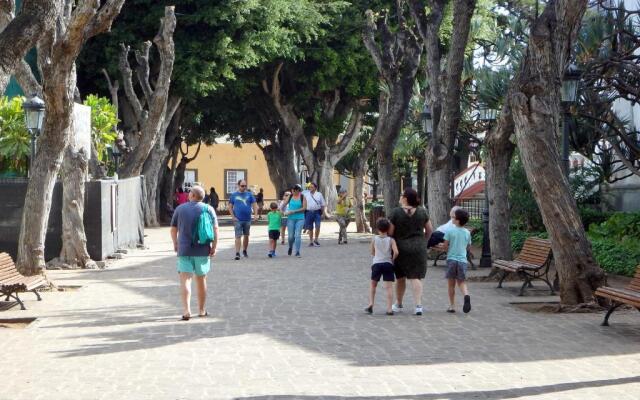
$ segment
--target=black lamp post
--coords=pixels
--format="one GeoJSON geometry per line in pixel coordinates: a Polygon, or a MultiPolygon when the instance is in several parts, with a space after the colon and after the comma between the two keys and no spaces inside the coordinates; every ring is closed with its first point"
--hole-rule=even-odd
{"type": "Polygon", "coordinates": [[[577,102],[578,87],[582,72],[575,64],[569,64],[566,69],[562,80],[561,99],[564,113],[562,139],[562,161],[565,174],[568,178],[570,172],[569,157],[569,137],[570,131],[571,109],[577,102]]]}
{"type": "Polygon", "coordinates": [[[421,120],[422,124],[423,132],[428,142],[431,137],[433,133],[433,120],[431,111],[427,103],[425,101],[421,116],[421,120]]]}
{"type": "Polygon", "coordinates": [[[45,111],[45,102],[34,93],[28,100],[24,102],[22,106],[25,114],[25,124],[31,139],[31,153],[29,163],[29,173],[31,170],[36,152],[36,141],[41,132],[45,111]]]}
{"type": "Polygon", "coordinates": [[[108,152],[114,163],[114,174],[117,178],[118,172],[119,162],[122,155],[121,151],[116,143],[114,143],[114,144],[108,147],[108,152]]]}
{"type": "MultiPolygon", "coordinates": [[[[486,169],[484,178],[485,184],[484,190],[485,206],[483,213],[483,232],[482,251],[482,255],[479,263],[480,267],[492,267],[492,262],[489,235],[489,202],[487,178],[486,169]]],[[[479,119],[487,123],[487,130],[488,132],[497,118],[497,110],[489,108],[486,104],[481,104],[478,111],[479,113],[479,119]]]]}

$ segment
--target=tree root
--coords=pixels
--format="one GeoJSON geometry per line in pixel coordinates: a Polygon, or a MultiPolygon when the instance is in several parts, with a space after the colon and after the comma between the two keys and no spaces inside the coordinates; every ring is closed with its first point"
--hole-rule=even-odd
{"type": "Polygon", "coordinates": [[[588,313],[601,312],[607,309],[596,302],[591,302],[589,303],[582,303],[575,305],[567,305],[559,304],[557,312],[560,313],[588,313]]]}

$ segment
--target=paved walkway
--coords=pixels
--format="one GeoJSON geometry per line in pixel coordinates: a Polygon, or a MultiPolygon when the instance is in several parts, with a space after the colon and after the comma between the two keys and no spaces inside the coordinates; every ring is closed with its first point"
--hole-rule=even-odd
{"type": "MultiPolygon", "coordinates": [[[[39,304],[26,295],[28,311],[12,310],[0,313],[0,318],[33,316],[39,318],[26,329],[1,329],[0,399],[385,399],[455,399],[638,399],[640,395],[640,314],[631,311],[615,313],[610,328],[599,327],[602,314],[532,314],[513,307],[517,283],[508,284],[512,289],[496,290],[493,283],[471,283],[473,309],[470,314],[446,314],[446,293],[442,267],[429,268],[425,292],[427,313],[420,318],[407,313],[390,317],[384,316],[381,297],[375,315],[365,315],[369,260],[366,238],[353,237],[348,246],[337,246],[336,225],[326,224],[321,248],[303,248],[303,259],[285,257],[266,259],[266,228],[257,228],[249,260],[233,261],[232,240],[223,238],[213,273],[209,277],[211,318],[178,322],[179,310],[177,278],[167,229],[148,230],[149,250],[132,252],[103,271],[51,271],[50,276],[58,285],[83,285],[78,291],[47,293],[39,304]]],[[[231,238],[231,228],[223,227],[222,237],[231,238]]]]}

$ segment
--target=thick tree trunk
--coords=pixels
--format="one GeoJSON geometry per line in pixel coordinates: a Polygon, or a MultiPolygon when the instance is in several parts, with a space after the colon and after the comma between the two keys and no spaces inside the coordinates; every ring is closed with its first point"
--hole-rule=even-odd
{"type": "Polygon", "coordinates": [[[63,164],[63,197],[62,220],[62,248],[59,258],[51,264],[72,268],[78,267],[92,269],[98,268],[96,263],[91,260],[86,247],[87,241],[83,221],[84,213],[85,183],[88,177],[88,161],[83,149],[77,151],[70,145],[66,148],[63,164]]]}
{"type": "Polygon", "coordinates": [[[65,149],[68,145],[72,132],[73,103],[76,81],[75,61],[84,43],[90,38],[109,29],[113,20],[118,14],[124,0],[107,0],[101,7],[99,3],[86,0],[76,2],[73,8],[69,7],[58,17],[58,25],[65,28],[62,33],[49,31],[39,43],[38,56],[43,77],[43,95],[47,108],[43,125],[43,132],[38,140],[38,147],[30,172],[21,225],[17,262],[18,270],[25,275],[34,275],[42,272],[44,265],[44,246],[53,190],[65,149]]]}
{"type": "Polygon", "coordinates": [[[295,172],[294,155],[294,148],[288,134],[279,135],[278,142],[269,144],[261,148],[265,158],[268,167],[270,179],[276,189],[276,195],[279,196],[286,190],[291,188],[294,183],[299,182],[295,172]]]}
{"type": "Polygon", "coordinates": [[[512,260],[512,253],[510,229],[511,218],[509,196],[509,170],[515,146],[510,139],[513,133],[514,128],[509,106],[505,105],[501,111],[500,118],[496,127],[488,132],[485,142],[487,155],[485,166],[486,174],[486,184],[489,196],[489,234],[492,259],[512,260]]]}
{"type": "Polygon", "coordinates": [[[461,79],[472,18],[476,4],[475,0],[453,0],[453,24],[452,37],[446,54],[442,53],[439,31],[446,12],[447,0],[435,0],[431,2],[428,15],[422,1],[411,0],[409,4],[416,26],[426,49],[425,71],[429,82],[429,88],[426,97],[431,107],[434,123],[434,133],[427,150],[428,190],[428,203],[430,218],[438,224],[446,222],[451,204],[450,186],[452,177],[452,160],[455,142],[461,117],[460,99],[462,92],[462,84],[461,79]]]}
{"type": "Polygon", "coordinates": [[[157,142],[148,157],[144,165],[143,174],[145,177],[146,196],[147,206],[145,209],[145,225],[149,227],[155,227],[160,225],[159,215],[160,207],[159,195],[160,187],[160,174],[162,170],[166,165],[165,163],[167,152],[163,143],[157,142]]]}
{"type": "Polygon", "coordinates": [[[322,193],[325,198],[328,210],[334,210],[337,203],[337,192],[336,187],[333,181],[333,175],[335,166],[327,160],[327,161],[316,165],[314,169],[314,174],[317,178],[318,190],[322,193]]]}
{"type": "Polygon", "coordinates": [[[555,263],[560,281],[560,296],[562,305],[574,305],[582,303],[592,303],[594,299],[593,291],[604,283],[604,274],[595,261],[578,212],[576,203],[571,193],[568,180],[563,171],[557,144],[560,123],[559,84],[574,40],[587,5],[586,0],[557,0],[549,3],[533,27],[526,56],[522,63],[521,75],[510,101],[521,158],[545,225],[551,239],[555,263]]]}
{"type": "Polygon", "coordinates": [[[437,169],[428,168],[427,178],[429,183],[428,188],[428,199],[429,215],[435,227],[445,223],[449,220],[449,215],[452,204],[451,197],[451,184],[452,180],[450,167],[444,167],[437,169]]]}

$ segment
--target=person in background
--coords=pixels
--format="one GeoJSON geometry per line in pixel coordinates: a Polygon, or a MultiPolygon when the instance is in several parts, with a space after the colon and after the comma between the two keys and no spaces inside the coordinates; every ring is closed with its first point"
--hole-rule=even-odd
{"type": "Polygon", "coordinates": [[[302,192],[302,193],[305,198],[307,207],[305,213],[305,221],[304,228],[308,231],[310,240],[309,247],[314,247],[312,246],[320,247],[319,238],[321,222],[323,215],[327,218],[331,218],[330,217],[326,210],[326,203],[323,195],[317,189],[317,184],[311,182],[309,185],[309,189],[302,192]]]}
{"type": "Polygon", "coordinates": [[[455,217],[455,212],[458,210],[463,209],[459,206],[454,206],[450,211],[450,220],[446,223],[442,225],[438,226],[431,236],[427,245],[428,249],[429,248],[436,246],[444,242],[444,237],[447,231],[455,227],[453,220],[455,217]]]}
{"type": "Polygon", "coordinates": [[[219,197],[214,187],[210,187],[209,199],[209,203],[214,209],[217,212],[219,204],[219,197]]]}
{"type": "Polygon", "coordinates": [[[302,189],[300,185],[297,184],[292,187],[292,193],[285,202],[284,206],[287,210],[284,214],[287,218],[288,242],[288,255],[291,256],[295,246],[295,257],[301,257],[300,251],[302,230],[305,220],[305,215],[304,215],[307,205],[305,197],[301,193],[302,189]]]}
{"type": "Polygon", "coordinates": [[[276,257],[276,251],[277,243],[280,237],[280,233],[281,225],[282,214],[278,208],[278,204],[273,201],[270,205],[270,211],[267,215],[268,226],[269,248],[268,258],[276,257]]]}
{"type": "Polygon", "coordinates": [[[177,190],[176,197],[176,205],[178,206],[187,203],[189,200],[189,194],[181,187],[180,186],[177,190]]]}
{"type": "Polygon", "coordinates": [[[339,226],[339,231],[338,244],[347,244],[347,228],[350,222],[353,205],[352,199],[348,197],[346,188],[341,188],[339,191],[338,198],[334,215],[339,226]]]}
{"type": "Polygon", "coordinates": [[[259,191],[255,197],[256,197],[256,201],[258,209],[258,219],[262,219],[262,215],[264,207],[264,193],[263,188],[260,188],[259,191]]]}
{"type": "Polygon", "coordinates": [[[284,245],[285,243],[285,236],[287,225],[287,219],[284,215],[287,210],[287,204],[288,200],[291,195],[291,191],[287,190],[282,195],[278,207],[281,212],[283,216],[281,219],[281,226],[280,230],[281,236],[281,244],[284,245]]]}
{"type": "Polygon", "coordinates": [[[248,250],[251,221],[257,217],[257,211],[256,200],[251,191],[247,191],[247,182],[244,180],[238,180],[238,190],[231,195],[229,201],[229,211],[234,223],[235,237],[235,249],[236,251],[235,260],[240,260],[240,248],[242,243],[243,257],[248,258],[247,248],[248,250]]]}
{"type": "Polygon", "coordinates": [[[181,295],[183,308],[182,321],[188,321],[191,317],[190,299],[191,295],[191,280],[195,274],[199,312],[199,316],[204,317],[208,315],[206,308],[206,295],[207,289],[206,278],[211,266],[211,259],[216,253],[218,234],[218,222],[215,210],[207,204],[202,203],[205,193],[204,189],[199,186],[194,186],[189,194],[189,202],[183,204],[176,208],[172,218],[170,232],[174,249],[178,255],[177,268],[180,277],[181,295]],[[193,233],[203,212],[208,212],[212,219],[213,235],[213,241],[205,244],[194,243],[193,233]]]}

